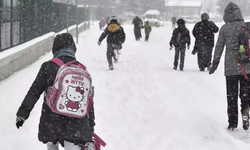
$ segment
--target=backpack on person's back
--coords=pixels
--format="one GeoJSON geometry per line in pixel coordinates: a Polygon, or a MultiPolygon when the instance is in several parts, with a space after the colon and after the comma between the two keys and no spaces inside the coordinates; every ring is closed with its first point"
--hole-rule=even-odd
{"type": "Polygon", "coordinates": [[[246,26],[241,27],[241,29],[239,41],[239,49],[238,64],[242,72],[242,73],[246,79],[248,79],[247,75],[246,75],[244,70],[242,66],[242,64],[247,63],[249,63],[250,61],[250,23],[246,23],[246,26]]]}
{"type": "Polygon", "coordinates": [[[63,115],[76,118],[84,118],[87,114],[87,118],[90,110],[90,108],[93,102],[92,89],[92,82],[90,74],[87,71],[85,66],[78,62],[76,61],[71,62],[64,64],[64,62],[60,60],[60,59],[56,57],[50,61],[53,62],[59,66],[60,67],[57,73],[56,78],[52,86],[48,88],[46,95],[46,102],[47,104],[53,112],[63,115]],[[78,63],[78,65],[74,64],[78,63]]]}

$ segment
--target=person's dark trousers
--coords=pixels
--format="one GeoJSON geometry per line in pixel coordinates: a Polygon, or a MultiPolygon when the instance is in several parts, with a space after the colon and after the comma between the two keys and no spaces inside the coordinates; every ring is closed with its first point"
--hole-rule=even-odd
{"type": "Polygon", "coordinates": [[[149,34],[145,34],[145,41],[148,41],[149,39],[149,34]]]}
{"type": "MultiPolygon", "coordinates": [[[[249,108],[250,98],[250,80],[246,80],[243,75],[237,75],[235,76],[226,76],[226,81],[227,97],[227,101],[228,105],[227,106],[227,110],[229,126],[232,126],[237,127],[238,123],[238,96],[240,97],[241,101],[241,112],[249,108]],[[238,92],[240,92],[239,96],[238,93],[238,92]]],[[[250,75],[247,76],[250,77],[250,75]]]]}
{"type": "Polygon", "coordinates": [[[184,67],[185,53],[186,47],[184,46],[180,47],[175,47],[175,51],[174,62],[174,67],[177,68],[178,66],[179,58],[179,54],[180,56],[180,69],[182,70],[184,67]]]}
{"type": "Polygon", "coordinates": [[[198,65],[200,69],[200,70],[204,70],[205,68],[209,68],[211,65],[212,53],[213,47],[201,46],[203,47],[198,47],[199,51],[198,49],[198,56],[197,54],[198,60],[198,65]]]}
{"type": "Polygon", "coordinates": [[[112,45],[113,44],[107,44],[107,51],[106,56],[107,54],[107,60],[110,68],[110,66],[114,66],[113,65],[112,57],[114,57],[114,49],[112,45]]]}

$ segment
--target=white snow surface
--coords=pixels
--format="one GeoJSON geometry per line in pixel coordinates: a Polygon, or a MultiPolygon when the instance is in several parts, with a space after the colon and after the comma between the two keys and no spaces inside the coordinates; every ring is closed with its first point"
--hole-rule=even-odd
{"type": "MultiPolygon", "coordinates": [[[[164,27],[154,28],[147,43],[143,41],[137,42],[133,36],[133,25],[123,25],[128,38],[123,46],[122,54],[118,63],[114,65],[115,71],[108,71],[108,64],[106,58],[106,41],[103,41],[100,47],[96,44],[101,32],[97,24],[89,30],[81,34],[77,52],[77,59],[86,65],[93,78],[93,84],[95,87],[95,108],[96,122],[95,131],[108,145],[101,150],[150,150],[154,149],[163,150],[245,150],[249,149],[250,135],[249,131],[243,131],[241,120],[239,115],[239,123],[237,131],[231,132],[227,131],[227,108],[225,88],[225,80],[223,74],[223,62],[213,76],[206,72],[198,72],[197,57],[192,55],[190,49],[186,53],[185,67],[183,72],[172,70],[173,64],[174,51],[169,51],[169,42],[172,31],[170,21],[164,27]]],[[[48,53],[30,66],[16,73],[0,83],[1,98],[0,105],[0,150],[45,150],[46,146],[37,140],[38,126],[43,98],[42,96],[31,113],[30,117],[19,130],[15,127],[16,112],[33,81],[42,63],[52,58],[52,54],[48,53]]],[[[194,25],[189,23],[188,27],[191,31],[194,25]]],[[[191,42],[194,43],[193,37],[191,42]]]]}

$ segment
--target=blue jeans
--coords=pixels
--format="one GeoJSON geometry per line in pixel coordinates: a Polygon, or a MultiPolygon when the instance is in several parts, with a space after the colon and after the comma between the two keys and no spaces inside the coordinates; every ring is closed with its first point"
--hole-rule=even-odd
{"type": "Polygon", "coordinates": [[[180,56],[180,69],[183,69],[184,67],[185,54],[186,48],[185,46],[180,46],[182,47],[175,47],[175,51],[174,62],[174,67],[176,67],[177,69],[179,60],[179,54],[180,56]]]}

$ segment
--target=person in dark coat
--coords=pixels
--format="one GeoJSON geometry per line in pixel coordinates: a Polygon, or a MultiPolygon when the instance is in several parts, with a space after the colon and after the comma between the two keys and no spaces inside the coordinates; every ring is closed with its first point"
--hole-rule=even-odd
{"type": "Polygon", "coordinates": [[[143,27],[145,30],[145,41],[148,41],[149,39],[149,34],[151,33],[152,29],[151,25],[150,25],[149,21],[146,21],[144,26],[143,27]]]}
{"type": "Polygon", "coordinates": [[[106,23],[105,19],[103,18],[102,18],[99,23],[99,26],[100,30],[105,27],[106,23]]]}
{"type": "MultiPolygon", "coordinates": [[[[227,103],[228,127],[229,130],[234,130],[238,125],[238,95],[241,100],[241,110],[243,125],[243,127],[246,131],[249,127],[249,113],[250,91],[250,80],[245,79],[241,70],[238,64],[238,60],[240,44],[239,42],[241,37],[241,29],[245,24],[240,8],[234,3],[230,2],[226,7],[224,11],[224,15],[223,17],[225,24],[221,27],[217,41],[214,54],[212,67],[210,69],[209,74],[213,74],[217,68],[219,64],[225,46],[226,46],[225,53],[224,65],[225,69],[224,73],[226,79],[227,103]]],[[[247,76],[250,77],[250,63],[241,64],[247,76]]]]}
{"type": "Polygon", "coordinates": [[[185,25],[185,21],[182,19],[178,19],[177,22],[178,27],[175,29],[174,29],[170,43],[170,51],[174,45],[175,49],[174,64],[174,65],[173,69],[176,70],[178,65],[179,58],[179,54],[181,55],[180,62],[180,69],[182,72],[184,67],[184,63],[186,47],[187,45],[189,50],[190,42],[190,35],[189,31],[186,27],[185,25]]]}
{"type": "MultiPolygon", "coordinates": [[[[59,141],[66,149],[70,146],[76,148],[74,149],[79,149],[79,145],[92,141],[92,136],[91,134],[94,129],[95,124],[94,109],[94,105],[92,105],[89,113],[89,117],[80,118],[82,119],[65,116],[52,112],[45,100],[48,87],[52,86],[55,80],[56,76],[59,66],[51,61],[45,61],[42,65],[35,79],[23,101],[17,112],[17,117],[16,124],[17,128],[21,127],[25,121],[29,118],[31,112],[34,106],[43,92],[45,93],[41,114],[39,126],[38,138],[40,142],[47,143],[48,150],[58,150],[58,145],[59,141]]],[[[76,60],[75,56],[76,48],[73,38],[70,33],[62,33],[64,34],[59,34],[55,37],[52,50],[54,57],[58,57],[60,59],[65,63],[76,60]]]]}
{"type": "Polygon", "coordinates": [[[125,42],[126,36],[125,31],[124,33],[123,27],[119,25],[117,18],[114,16],[113,15],[110,19],[110,22],[104,31],[101,35],[98,41],[98,45],[101,45],[102,40],[106,38],[107,36],[107,53],[106,53],[109,66],[109,69],[112,70],[114,69],[113,64],[112,57],[114,57],[116,63],[118,60],[118,58],[119,52],[118,52],[114,50],[119,50],[122,48],[122,44],[125,42]]]}
{"type": "Polygon", "coordinates": [[[175,15],[171,18],[172,25],[172,29],[175,29],[177,19],[175,15]]]}
{"type": "Polygon", "coordinates": [[[195,24],[193,31],[193,34],[195,38],[195,45],[192,54],[196,54],[198,51],[198,64],[200,71],[205,71],[205,68],[209,69],[211,65],[212,53],[214,45],[214,33],[217,33],[219,29],[215,24],[214,22],[210,21],[209,20],[209,16],[207,13],[203,13],[201,16],[201,21],[195,24]]]}
{"type": "Polygon", "coordinates": [[[141,36],[142,38],[141,33],[141,28],[143,25],[143,23],[141,19],[137,16],[133,19],[132,23],[134,24],[134,33],[136,41],[140,41],[141,36]]]}

